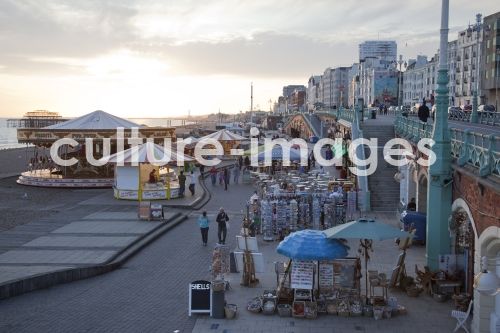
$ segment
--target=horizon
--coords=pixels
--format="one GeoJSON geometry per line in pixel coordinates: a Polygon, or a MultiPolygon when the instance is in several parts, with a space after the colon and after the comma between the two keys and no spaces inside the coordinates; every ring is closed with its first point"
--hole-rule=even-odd
{"type": "MultiPolygon", "coordinates": [[[[434,56],[438,47],[440,13],[433,1],[411,1],[404,6],[395,6],[387,0],[361,5],[360,1],[308,3],[285,1],[275,5],[261,1],[229,5],[226,0],[211,1],[201,4],[186,2],[167,4],[153,0],[147,3],[136,1],[101,3],[61,1],[52,0],[42,4],[20,1],[8,1],[0,3],[0,12],[4,13],[0,26],[4,49],[0,57],[0,118],[21,117],[25,112],[41,109],[57,112],[66,117],[77,117],[99,109],[123,118],[180,118],[218,113],[233,114],[250,110],[250,86],[253,81],[254,109],[269,110],[280,95],[283,85],[306,84],[310,75],[320,75],[328,67],[350,66],[358,60],[358,45],[367,40],[394,40],[398,45],[398,51],[406,60],[421,55],[434,56]],[[408,14],[416,18],[408,25],[408,14]]],[[[449,40],[456,39],[457,32],[466,28],[475,18],[474,13],[479,12],[486,16],[498,11],[495,0],[484,1],[479,4],[455,0],[450,9],[450,25],[449,40]]]]}

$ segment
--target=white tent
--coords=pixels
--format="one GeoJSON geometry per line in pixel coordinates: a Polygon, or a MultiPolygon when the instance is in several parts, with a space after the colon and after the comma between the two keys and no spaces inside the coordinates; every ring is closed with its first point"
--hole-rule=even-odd
{"type": "Polygon", "coordinates": [[[108,163],[116,163],[114,191],[115,198],[121,199],[138,200],[160,200],[174,198],[179,195],[179,185],[171,179],[171,175],[167,164],[179,161],[190,162],[195,160],[191,157],[183,154],[172,149],[155,144],[151,142],[147,142],[141,145],[136,146],[109,156],[108,163]],[[167,165],[167,172],[162,175],[159,166],[167,165]],[[154,174],[153,180],[149,179],[154,174]]]}
{"type": "Polygon", "coordinates": [[[172,162],[183,161],[190,162],[195,160],[191,157],[186,155],[171,148],[161,146],[150,142],[145,143],[111,155],[108,160],[109,163],[121,163],[125,164],[140,163],[147,163],[155,165],[165,165],[172,162]]]}
{"type": "Polygon", "coordinates": [[[239,141],[246,140],[246,138],[237,134],[234,133],[226,129],[223,129],[203,137],[199,140],[208,139],[214,139],[220,141],[239,141]]]}
{"type": "Polygon", "coordinates": [[[129,129],[133,127],[142,127],[135,123],[122,118],[117,117],[103,111],[98,110],[77,118],[60,123],[45,127],[46,129],[69,130],[96,130],[115,129],[121,127],[129,129]]]}

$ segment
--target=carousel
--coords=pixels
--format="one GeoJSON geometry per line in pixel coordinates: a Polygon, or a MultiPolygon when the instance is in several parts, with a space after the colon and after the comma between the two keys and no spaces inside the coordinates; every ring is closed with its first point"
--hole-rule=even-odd
{"type": "Polygon", "coordinates": [[[184,162],[192,162],[194,159],[172,149],[155,144],[151,142],[146,143],[112,155],[108,158],[104,158],[104,162],[110,163],[115,165],[114,180],[114,195],[116,199],[135,200],[167,200],[179,197],[179,184],[177,180],[177,175],[170,167],[180,162],[177,171],[182,171],[184,162]]]}
{"type": "Polygon", "coordinates": [[[132,130],[137,128],[138,137],[143,140],[149,138],[153,139],[155,143],[163,143],[165,138],[175,139],[175,128],[155,127],[146,127],[102,111],[95,111],[83,116],[43,128],[18,128],[17,137],[19,143],[35,146],[26,171],[22,173],[16,183],[31,186],[68,188],[111,188],[114,183],[114,169],[112,165],[108,164],[97,166],[87,160],[86,151],[96,161],[103,157],[103,153],[108,147],[103,144],[109,139],[109,154],[116,153],[118,149],[117,140],[119,128],[123,129],[123,136],[125,140],[123,149],[130,148],[126,140],[132,136],[132,130]],[[69,166],[62,166],[55,163],[50,156],[50,149],[55,142],[63,138],[75,140],[77,144],[73,146],[66,144],[59,147],[58,152],[59,157],[64,160],[75,159],[76,163],[69,166]],[[88,138],[93,139],[91,144],[85,143],[88,138]]]}

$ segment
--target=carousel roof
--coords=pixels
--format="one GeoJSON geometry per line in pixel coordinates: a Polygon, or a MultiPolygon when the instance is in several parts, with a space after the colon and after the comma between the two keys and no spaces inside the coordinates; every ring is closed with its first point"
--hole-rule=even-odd
{"type": "Polygon", "coordinates": [[[246,140],[246,138],[237,134],[234,133],[226,129],[223,129],[216,132],[203,137],[199,140],[204,139],[214,139],[220,141],[237,141],[246,140]]]}
{"type": "Polygon", "coordinates": [[[46,129],[67,130],[98,130],[115,129],[119,127],[127,128],[136,127],[140,127],[140,125],[122,118],[117,117],[113,115],[100,110],[95,111],[77,118],[60,123],[45,127],[46,129]]]}
{"type": "Polygon", "coordinates": [[[114,154],[110,156],[107,162],[112,163],[117,163],[121,162],[125,164],[136,163],[148,163],[158,165],[164,165],[171,162],[175,162],[181,160],[188,162],[195,160],[192,157],[185,155],[170,148],[161,146],[152,142],[148,142],[114,154]]]}

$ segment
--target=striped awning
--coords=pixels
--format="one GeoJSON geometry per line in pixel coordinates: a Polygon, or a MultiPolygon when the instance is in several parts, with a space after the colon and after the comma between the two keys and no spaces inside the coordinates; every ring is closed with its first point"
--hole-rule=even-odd
{"type": "Polygon", "coordinates": [[[174,162],[181,161],[189,162],[194,160],[193,158],[175,150],[155,144],[151,142],[147,142],[143,144],[114,154],[110,156],[107,162],[110,163],[122,163],[126,164],[137,163],[148,163],[156,165],[163,165],[174,162]]]}
{"type": "Polygon", "coordinates": [[[214,139],[218,141],[239,141],[246,140],[246,138],[237,134],[234,133],[226,129],[223,129],[203,137],[199,139],[201,140],[206,139],[214,139]]]}

